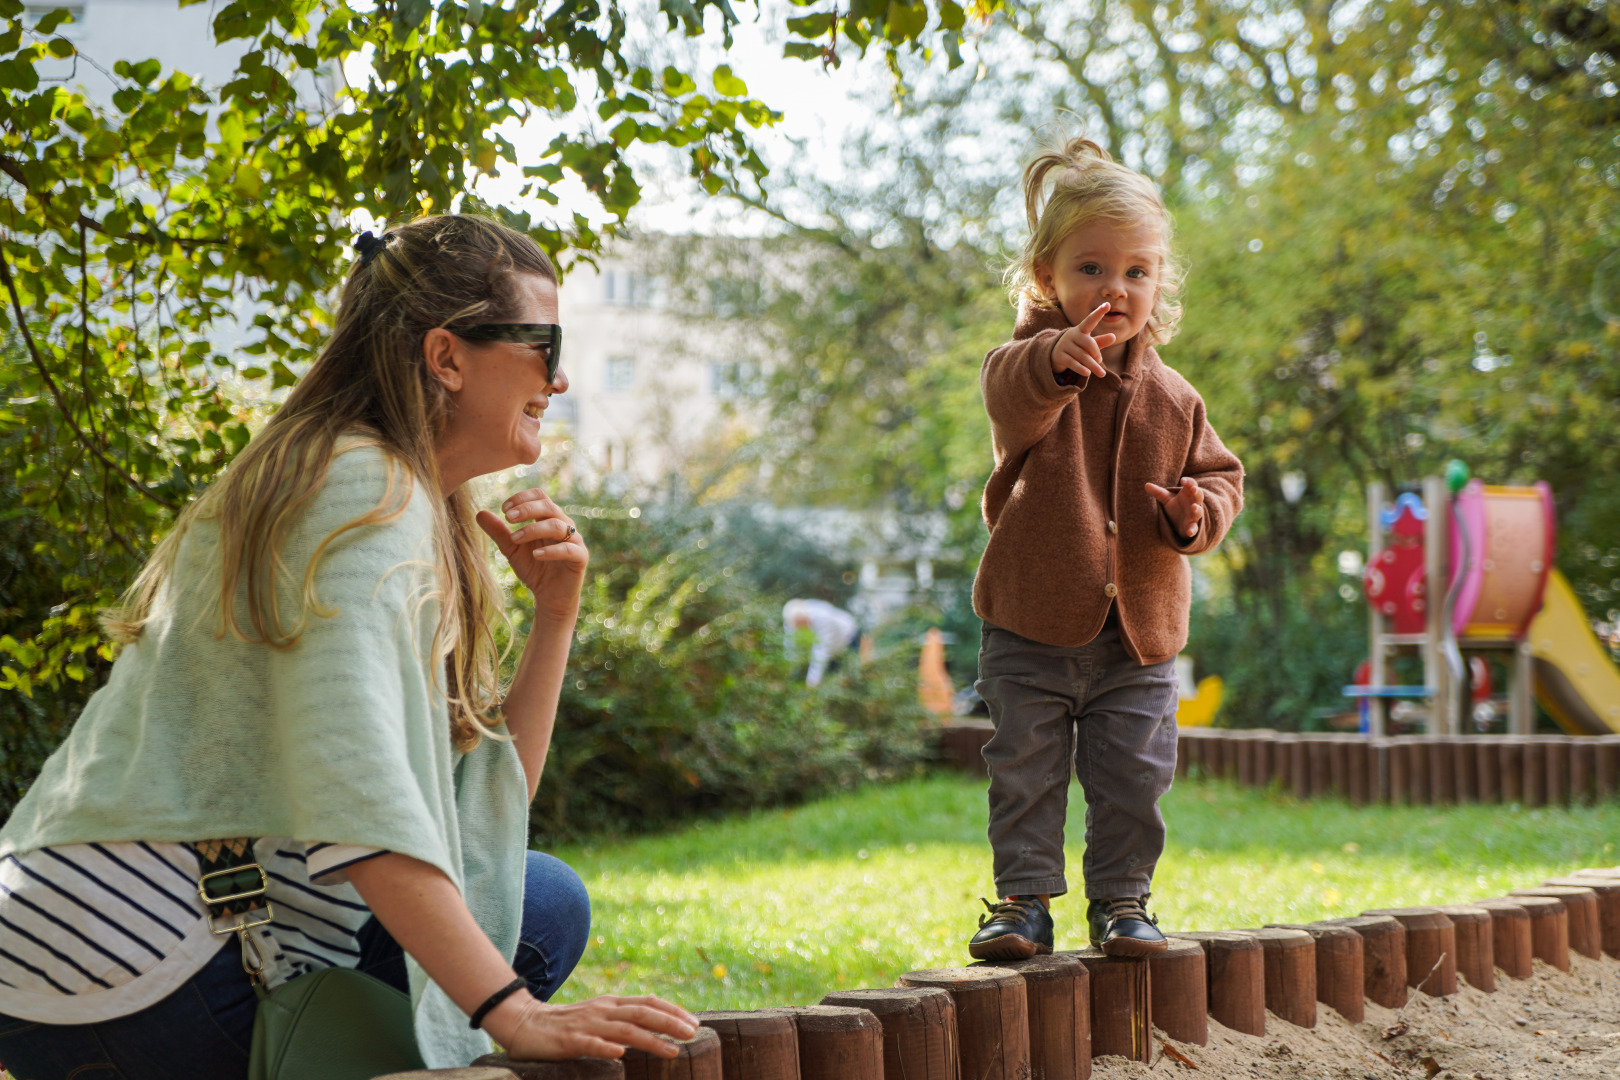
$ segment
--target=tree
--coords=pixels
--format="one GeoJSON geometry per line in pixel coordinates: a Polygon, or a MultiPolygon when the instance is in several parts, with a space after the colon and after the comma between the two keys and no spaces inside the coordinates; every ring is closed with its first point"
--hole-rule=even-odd
{"type": "MultiPolygon", "coordinates": [[[[633,147],[667,146],[706,192],[759,192],[766,171],[750,140],[779,117],[723,63],[649,63],[631,30],[652,20],[673,35],[719,35],[723,52],[739,17],[729,0],[561,0],[381,0],[239,0],[221,5],[212,19],[215,41],[242,49],[233,77],[214,88],[152,60],[120,60],[110,68],[117,87],[107,109],[41,74],[52,65],[96,62],[56,32],[70,13],[57,9],[34,21],[19,0],[0,0],[0,434],[8,497],[0,564],[52,577],[7,595],[0,633],[0,690],[52,696],[56,718],[73,713],[113,655],[95,619],[127,584],[178,513],[248,441],[265,402],[291,383],[325,338],[329,297],[350,263],[351,211],[391,220],[454,207],[484,211],[532,235],[568,268],[622,228],[641,191],[633,147]],[[566,176],[582,183],[608,224],[545,212],[566,176]],[[521,170],[526,184],[514,205],[485,205],[477,181],[501,169],[521,170]],[[537,160],[525,160],[504,132],[522,121],[555,133],[537,160]],[[336,89],[312,100],[311,81],[336,89]]],[[[788,56],[832,65],[858,51],[956,64],[968,14],[952,0],[843,5],[816,0],[788,15],[788,56]]],[[[23,759],[47,749],[61,727],[26,744],[23,759]]],[[[32,760],[7,760],[8,771],[31,776],[32,760]]],[[[977,0],[975,11],[986,17],[998,0],[977,0]]]]}
{"type": "MultiPolygon", "coordinates": [[[[0,382],[10,403],[0,423],[23,432],[14,465],[20,501],[49,524],[66,602],[42,618],[11,621],[0,645],[8,657],[0,687],[28,692],[38,680],[81,679],[95,638],[94,610],[113,599],[176,513],[250,438],[246,388],[284,388],[323,340],[327,297],[349,262],[349,211],[391,218],[455,206],[481,207],[473,185],[502,165],[522,169],[528,204],[557,202],[551,189],[569,174],[581,181],[618,230],[641,190],[626,153],[637,143],[672,146],[706,191],[756,190],[765,173],[748,134],[777,118],[723,63],[706,71],[641,65],[626,34],[632,21],[654,12],[611,0],[480,2],[401,0],[368,7],[313,0],[229,3],[212,20],[217,42],[241,42],[243,56],[231,81],[212,89],[152,61],[118,61],[111,111],[39,76],[40,65],[77,58],[73,42],[54,33],[69,13],[55,10],[30,26],[20,0],[0,0],[0,326],[7,334],[0,382]],[[502,125],[549,119],[557,133],[538,161],[521,161],[502,125]],[[248,342],[234,356],[212,345],[244,308],[253,314],[248,342]],[[331,101],[312,102],[299,90],[314,74],[341,86],[331,101]],[[365,80],[349,86],[346,73],[364,56],[365,80]]],[[[834,62],[849,49],[956,53],[966,15],[952,0],[869,8],[810,5],[790,21],[789,55],[834,62]]],[[[603,238],[584,215],[555,221],[518,206],[485,208],[561,255],[587,259],[603,238]]],[[[655,9],[670,31],[695,37],[716,26],[728,46],[737,15],[727,0],[661,0],[655,9]]]]}

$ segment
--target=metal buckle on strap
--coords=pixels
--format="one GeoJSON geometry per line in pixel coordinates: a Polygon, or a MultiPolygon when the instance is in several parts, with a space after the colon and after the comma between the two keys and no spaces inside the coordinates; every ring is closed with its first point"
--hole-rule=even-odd
{"type": "Polygon", "coordinates": [[[215,935],[223,935],[242,931],[272,922],[274,918],[272,905],[266,899],[263,903],[263,917],[255,917],[260,909],[255,907],[239,912],[219,912],[214,909],[235,902],[264,896],[268,887],[268,876],[259,863],[249,863],[201,875],[198,884],[198,896],[208,910],[208,920],[211,932],[215,935]],[[239,921],[222,928],[214,920],[221,917],[239,917],[239,921]],[[217,893],[210,886],[217,882],[217,887],[233,891],[217,893]],[[253,878],[241,879],[249,872],[256,874],[256,884],[251,884],[253,878]]]}

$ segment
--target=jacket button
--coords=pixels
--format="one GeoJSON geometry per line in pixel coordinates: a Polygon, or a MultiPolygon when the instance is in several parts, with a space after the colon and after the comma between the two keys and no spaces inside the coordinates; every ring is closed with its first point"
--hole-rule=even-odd
{"type": "Polygon", "coordinates": [[[1116,596],[1118,591],[1116,585],[1110,582],[1105,585],[1103,591],[1107,597],[1112,598],[1116,596]]]}
{"type": "Polygon", "coordinates": [[[1116,521],[1110,520],[1107,523],[1107,531],[1111,534],[1117,534],[1118,530],[1116,521]]]}

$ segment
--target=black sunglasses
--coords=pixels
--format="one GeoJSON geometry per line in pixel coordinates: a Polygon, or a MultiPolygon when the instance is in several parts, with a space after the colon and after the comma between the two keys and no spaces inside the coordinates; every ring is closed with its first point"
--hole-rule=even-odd
{"type": "Polygon", "coordinates": [[[561,326],[555,324],[505,323],[491,323],[450,330],[465,340],[519,343],[544,347],[546,352],[547,383],[554,383],[560,366],[561,326]]]}

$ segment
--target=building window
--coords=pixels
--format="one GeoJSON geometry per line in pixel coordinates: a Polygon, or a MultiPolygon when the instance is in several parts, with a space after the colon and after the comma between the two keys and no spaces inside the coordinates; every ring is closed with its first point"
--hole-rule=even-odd
{"type": "Polygon", "coordinates": [[[715,397],[725,399],[756,395],[759,391],[759,367],[757,363],[745,361],[739,362],[713,362],[709,366],[709,392],[715,397]]]}
{"type": "Polygon", "coordinates": [[[606,370],[606,390],[611,393],[625,393],[634,388],[636,362],[633,357],[620,356],[608,358],[606,370]]]}
{"type": "Polygon", "coordinates": [[[634,307],[659,307],[661,282],[655,276],[619,269],[606,269],[601,274],[603,302],[608,305],[634,307]]]}

